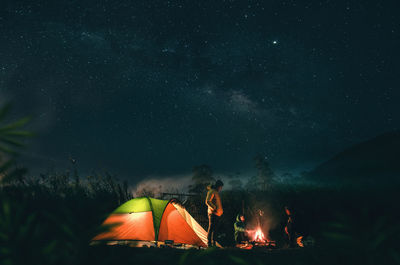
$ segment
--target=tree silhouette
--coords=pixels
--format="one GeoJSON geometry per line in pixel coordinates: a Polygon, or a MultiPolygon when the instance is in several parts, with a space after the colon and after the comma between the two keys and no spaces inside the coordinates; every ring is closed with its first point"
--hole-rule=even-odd
{"type": "Polygon", "coordinates": [[[189,192],[198,194],[203,192],[205,191],[207,186],[215,180],[212,176],[213,174],[212,168],[208,165],[203,164],[203,165],[196,166],[194,167],[192,173],[193,171],[192,180],[193,184],[189,186],[189,192]]]}
{"type": "Polygon", "coordinates": [[[272,182],[275,176],[275,175],[273,171],[270,167],[267,157],[260,154],[257,154],[254,159],[256,168],[258,171],[257,175],[250,178],[247,184],[246,183],[246,188],[250,190],[258,190],[265,191],[269,189],[272,185],[272,182]]]}
{"type": "Polygon", "coordinates": [[[228,182],[231,187],[231,189],[237,191],[237,190],[241,190],[243,189],[243,185],[242,181],[238,178],[234,178],[232,179],[228,182]]]}

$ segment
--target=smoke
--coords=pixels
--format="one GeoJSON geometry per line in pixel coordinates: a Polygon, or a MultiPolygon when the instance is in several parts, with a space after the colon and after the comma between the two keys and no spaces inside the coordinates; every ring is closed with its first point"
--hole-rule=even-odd
{"type": "Polygon", "coordinates": [[[280,222],[280,215],[277,211],[276,207],[275,207],[267,202],[263,201],[256,201],[251,203],[251,206],[246,210],[246,214],[250,217],[248,221],[248,226],[254,229],[260,228],[264,234],[266,238],[270,238],[269,232],[277,227],[280,222]]]}
{"type": "MultiPolygon", "coordinates": [[[[136,197],[144,196],[157,197],[161,197],[162,193],[174,193],[178,194],[187,193],[189,192],[188,186],[192,184],[192,174],[188,173],[186,174],[182,174],[167,176],[149,176],[145,179],[138,183],[133,190],[133,195],[136,197]]],[[[213,178],[222,180],[224,183],[224,190],[230,190],[239,188],[236,182],[240,181],[240,188],[243,188],[243,185],[248,178],[235,178],[231,176],[223,174],[216,174],[213,178]]]]}
{"type": "Polygon", "coordinates": [[[133,191],[134,197],[146,196],[157,197],[161,197],[163,192],[172,193],[188,193],[188,186],[190,185],[192,176],[189,174],[184,175],[175,175],[166,177],[158,176],[150,176],[145,179],[137,184],[133,191]]]}

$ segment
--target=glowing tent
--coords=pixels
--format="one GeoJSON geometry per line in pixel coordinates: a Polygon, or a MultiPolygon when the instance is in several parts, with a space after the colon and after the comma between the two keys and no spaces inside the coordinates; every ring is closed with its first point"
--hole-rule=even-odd
{"type": "Polygon", "coordinates": [[[105,220],[104,225],[110,225],[111,227],[108,231],[100,234],[93,239],[95,241],[141,241],[164,242],[166,241],[176,243],[202,247],[206,247],[207,243],[207,233],[185,209],[173,201],[162,200],[146,197],[142,197],[133,199],[123,204],[119,207],[105,220]]]}

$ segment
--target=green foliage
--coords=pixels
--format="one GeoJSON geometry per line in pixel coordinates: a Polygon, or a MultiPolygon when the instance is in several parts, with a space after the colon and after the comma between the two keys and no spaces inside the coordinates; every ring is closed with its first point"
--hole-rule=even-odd
{"type": "Polygon", "coordinates": [[[11,107],[10,103],[0,108],[0,182],[6,183],[13,180],[18,177],[20,177],[25,174],[26,170],[22,168],[15,167],[15,159],[18,155],[19,150],[24,147],[23,139],[32,135],[33,134],[23,129],[30,119],[29,117],[22,118],[16,121],[10,122],[7,121],[7,116],[9,113],[11,107]]]}
{"type": "Polygon", "coordinates": [[[345,214],[341,212],[336,213],[334,218],[323,225],[321,233],[322,237],[326,244],[337,248],[342,251],[346,251],[346,249],[352,249],[353,259],[364,259],[364,264],[375,264],[384,263],[395,264],[398,256],[396,255],[400,250],[398,243],[400,236],[400,225],[388,215],[376,215],[371,208],[362,207],[359,209],[354,209],[352,214],[345,214]]]}
{"type": "Polygon", "coordinates": [[[35,239],[39,239],[40,233],[41,232],[38,228],[37,223],[37,214],[27,211],[27,206],[23,204],[17,204],[8,199],[3,199],[0,208],[0,254],[5,264],[22,264],[30,260],[37,260],[37,255],[41,255],[28,247],[35,244],[35,239]],[[19,255],[22,251],[25,255],[19,255]]]}
{"type": "Polygon", "coordinates": [[[0,264],[78,264],[84,260],[90,248],[89,244],[92,238],[105,228],[99,225],[111,211],[131,197],[126,184],[122,184],[108,174],[91,176],[86,178],[81,178],[76,174],[73,178],[66,174],[55,174],[51,175],[43,175],[39,178],[30,178],[24,177],[17,182],[13,182],[0,188],[0,264]]]}

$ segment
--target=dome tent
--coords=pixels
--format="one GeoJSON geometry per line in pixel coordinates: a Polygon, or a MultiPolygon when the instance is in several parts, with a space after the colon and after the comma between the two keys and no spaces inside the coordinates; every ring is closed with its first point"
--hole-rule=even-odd
{"type": "Polygon", "coordinates": [[[168,241],[176,243],[202,247],[206,247],[207,243],[207,233],[185,209],[173,200],[162,200],[146,197],[139,197],[131,200],[123,204],[110,214],[110,216],[104,221],[103,225],[111,226],[109,230],[96,236],[92,241],[142,241],[163,242],[168,241]]]}

